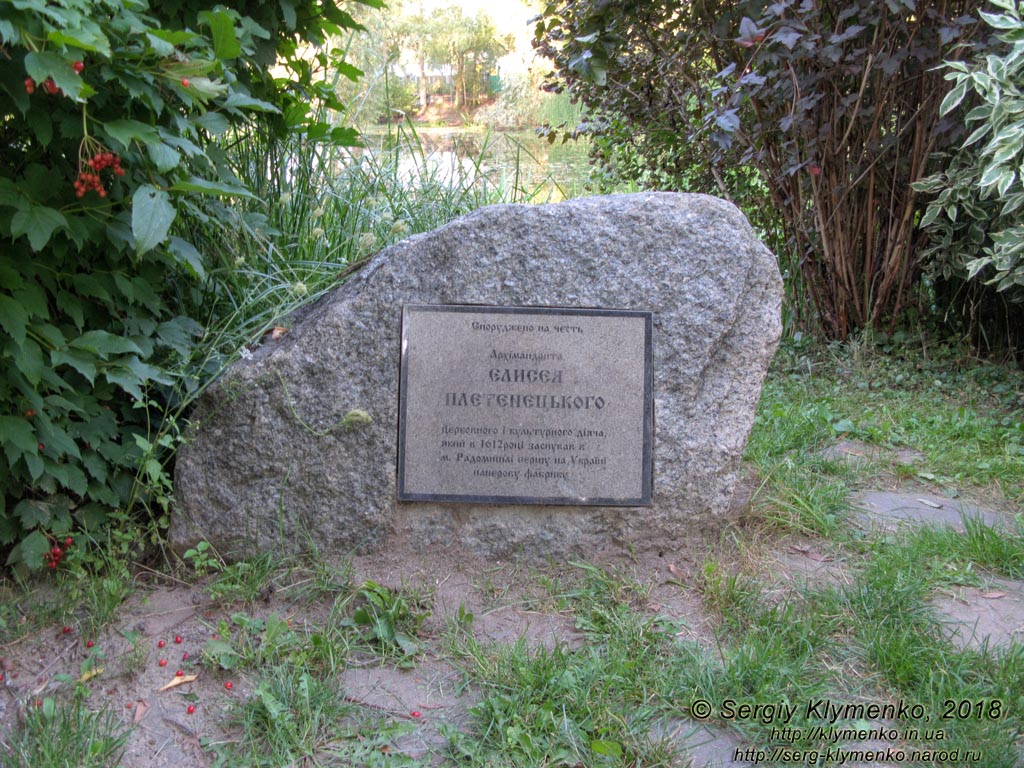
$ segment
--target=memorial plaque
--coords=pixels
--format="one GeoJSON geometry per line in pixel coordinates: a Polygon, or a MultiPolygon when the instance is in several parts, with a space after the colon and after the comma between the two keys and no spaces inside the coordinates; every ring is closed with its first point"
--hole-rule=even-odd
{"type": "Polygon", "coordinates": [[[651,506],[653,417],[652,384],[652,314],[646,311],[449,305],[406,305],[403,310],[398,461],[398,500],[525,504],[651,506]]]}

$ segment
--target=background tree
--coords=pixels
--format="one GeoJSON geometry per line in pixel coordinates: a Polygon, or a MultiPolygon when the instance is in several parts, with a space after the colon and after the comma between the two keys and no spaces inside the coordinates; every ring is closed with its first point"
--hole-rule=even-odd
{"type": "Polygon", "coordinates": [[[927,175],[932,155],[964,137],[961,123],[939,117],[939,105],[948,88],[938,67],[944,59],[961,57],[977,26],[969,0],[930,2],[903,0],[836,2],[828,0],[641,2],[637,0],[549,2],[537,27],[536,48],[554,63],[549,88],[567,88],[590,109],[582,129],[598,137],[598,155],[624,176],[671,187],[708,189],[713,185],[741,202],[752,197],[749,178],[734,171],[747,165],[757,169],[783,225],[787,243],[780,258],[791,280],[797,275],[807,301],[802,320],[816,322],[831,339],[894,321],[912,304],[919,284],[921,234],[915,226],[923,205],[911,184],[927,175]]]}
{"type": "Polygon", "coordinates": [[[496,29],[489,15],[482,11],[471,17],[464,16],[460,7],[451,6],[436,10],[431,18],[430,29],[432,33],[428,48],[430,62],[435,66],[447,66],[452,74],[453,103],[456,108],[466,105],[470,99],[478,97],[481,90],[480,77],[493,69],[497,58],[507,52],[511,44],[507,39],[499,39],[496,29]]]}

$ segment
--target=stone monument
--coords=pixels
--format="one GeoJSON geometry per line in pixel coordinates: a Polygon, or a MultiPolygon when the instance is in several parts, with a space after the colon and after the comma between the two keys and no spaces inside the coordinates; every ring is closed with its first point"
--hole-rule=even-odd
{"type": "Polygon", "coordinates": [[[179,551],[205,539],[230,559],[268,550],[291,554],[314,544],[320,551],[369,553],[389,546],[467,551],[490,557],[562,557],[614,547],[667,549],[728,520],[741,460],[766,371],[780,338],[781,281],[775,260],[733,205],[715,198],[673,192],[583,198],[546,206],[501,205],[481,209],[428,234],[414,236],[383,251],[338,289],[287,321],[289,332],[235,363],[201,398],[178,456],[170,541],[179,551]]]}

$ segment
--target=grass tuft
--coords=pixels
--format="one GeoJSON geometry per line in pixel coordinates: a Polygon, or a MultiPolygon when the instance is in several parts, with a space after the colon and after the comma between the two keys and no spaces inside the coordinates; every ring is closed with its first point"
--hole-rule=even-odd
{"type": "Polygon", "coordinates": [[[128,730],[110,710],[91,711],[78,696],[68,699],[45,698],[27,703],[23,722],[16,733],[5,735],[0,741],[0,765],[4,768],[67,768],[71,763],[82,768],[108,768],[119,763],[127,742],[128,730]]]}

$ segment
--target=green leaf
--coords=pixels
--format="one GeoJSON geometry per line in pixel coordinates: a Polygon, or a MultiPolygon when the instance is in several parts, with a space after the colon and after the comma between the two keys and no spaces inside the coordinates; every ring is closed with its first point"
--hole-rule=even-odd
{"type": "Polygon", "coordinates": [[[33,499],[26,499],[19,502],[13,510],[14,514],[20,518],[22,527],[26,530],[30,530],[39,527],[48,525],[51,519],[51,505],[44,501],[33,499]]]}
{"type": "Polygon", "coordinates": [[[176,50],[175,45],[163,39],[152,32],[147,32],[145,36],[150,45],[159,56],[166,57],[172,56],[176,50]]]}
{"type": "Polygon", "coordinates": [[[206,276],[202,255],[192,244],[180,238],[172,236],[169,243],[168,251],[178,263],[185,267],[193,276],[201,280],[205,280],[206,276]]]}
{"type": "Polygon", "coordinates": [[[332,145],[344,147],[352,147],[361,146],[360,134],[357,129],[351,127],[339,126],[331,130],[330,134],[330,138],[332,145]]]}
{"type": "Polygon", "coordinates": [[[130,148],[132,141],[137,139],[146,142],[156,141],[158,137],[156,129],[152,126],[133,119],[121,119],[109,121],[103,125],[104,129],[108,136],[121,144],[122,148],[126,150],[130,148]]]}
{"type": "Polygon", "coordinates": [[[257,199],[253,194],[243,187],[227,183],[212,181],[194,176],[186,181],[178,181],[169,189],[176,192],[192,192],[214,196],[234,196],[257,199]]]}
{"type": "Polygon", "coordinates": [[[608,756],[616,758],[621,758],[623,753],[622,747],[619,742],[600,740],[593,740],[590,745],[593,752],[597,754],[608,756]]]}
{"type": "Polygon", "coordinates": [[[46,471],[57,480],[61,485],[79,496],[83,496],[87,493],[88,487],[88,481],[84,473],[78,466],[69,463],[59,464],[54,462],[46,461],[46,471]]]}
{"type": "Polygon", "coordinates": [[[92,330],[83,334],[69,343],[69,347],[84,350],[93,353],[106,360],[110,354],[141,354],[142,352],[136,344],[129,339],[103,330],[92,330]]]}
{"type": "Polygon", "coordinates": [[[1001,14],[994,14],[983,11],[979,11],[980,15],[988,24],[994,28],[1004,30],[1011,30],[1015,29],[1019,26],[1019,22],[1007,15],[1001,14]]]}
{"type": "Polygon", "coordinates": [[[31,77],[38,82],[42,82],[49,78],[70,98],[78,100],[83,89],[83,79],[71,68],[71,62],[59,54],[47,51],[34,51],[26,54],[24,62],[26,70],[31,77]]]}
{"type": "Polygon", "coordinates": [[[41,413],[37,418],[37,434],[40,441],[45,445],[47,454],[62,456],[66,454],[77,459],[81,458],[80,450],[74,440],[69,436],[65,430],[49,421],[45,413],[41,413]]]}
{"type": "Polygon", "coordinates": [[[241,52],[241,45],[237,38],[235,27],[234,16],[226,11],[215,11],[211,12],[200,12],[199,20],[206,23],[210,26],[215,55],[222,60],[237,58],[241,52]]]}
{"type": "Polygon", "coordinates": [[[30,205],[27,210],[18,210],[11,219],[11,235],[13,239],[27,234],[30,245],[33,251],[38,252],[48,243],[54,231],[59,227],[67,227],[67,220],[58,210],[44,206],[30,205]]]}
{"type": "Polygon", "coordinates": [[[226,132],[229,128],[230,124],[226,117],[219,113],[215,112],[209,112],[193,120],[195,123],[213,135],[218,135],[226,132]]]}
{"type": "Polygon", "coordinates": [[[966,95],[967,91],[968,83],[967,79],[961,79],[958,83],[943,99],[940,106],[940,114],[944,116],[946,115],[959,105],[966,95]]]}
{"type": "Polygon", "coordinates": [[[281,9],[285,24],[286,29],[293,31],[295,30],[297,21],[297,16],[294,4],[291,0],[279,0],[279,5],[281,9]]]}
{"type": "Polygon", "coordinates": [[[44,472],[44,464],[42,458],[36,453],[24,454],[23,458],[33,481],[38,481],[44,472]]]}
{"type": "Polygon", "coordinates": [[[335,0],[324,0],[321,8],[321,12],[324,18],[346,30],[365,31],[365,27],[356,21],[348,12],[343,10],[335,5],[335,0]]]}
{"type": "Polygon", "coordinates": [[[100,53],[107,57],[111,56],[110,43],[102,29],[96,22],[84,17],[79,17],[74,28],[68,27],[61,29],[51,29],[47,34],[48,40],[59,45],[68,45],[86,51],[100,53]]]}
{"type": "Polygon", "coordinates": [[[26,340],[26,330],[29,320],[29,315],[19,302],[4,294],[0,294],[0,326],[20,345],[26,340]]]}
{"type": "Polygon", "coordinates": [[[141,255],[167,240],[169,229],[175,218],[176,211],[169,201],[169,195],[165,192],[147,184],[137,188],[132,198],[132,233],[135,240],[136,254],[141,255]]]}
{"type": "Polygon", "coordinates": [[[856,430],[855,424],[849,418],[843,418],[833,423],[832,426],[833,430],[837,433],[850,433],[856,430]]]}
{"type": "Polygon", "coordinates": [[[137,400],[142,401],[144,397],[141,387],[142,382],[135,376],[131,374],[125,369],[120,368],[116,369],[108,369],[103,372],[106,379],[112,384],[118,386],[137,400]]]}
{"type": "Polygon", "coordinates": [[[130,370],[142,381],[152,381],[164,384],[170,384],[172,380],[162,368],[144,362],[135,356],[131,356],[126,363],[126,367],[130,370]]]}
{"type": "Polygon", "coordinates": [[[4,206],[22,209],[27,206],[27,202],[21,189],[13,180],[5,177],[0,177],[0,206],[4,206]]]}
{"type": "Polygon", "coordinates": [[[159,172],[164,173],[174,168],[180,163],[181,157],[179,152],[162,141],[158,139],[146,139],[144,142],[150,157],[159,172]]]}
{"type": "Polygon", "coordinates": [[[97,452],[89,450],[83,453],[82,460],[82,464],[92,477],[102,483],[106,482],[108,475],[108,465],[106,461],[100,457],[97,452]]]}
{"type": "Polygon", "coordinates": [[[23,539],[12,551],[7,560],[7,565],[22,563],[30,569],[42,568],[44,556],[50,547],[48,539],[36,529],[23,539]]]}
{"type": "Polygon", "coordinates": [[[984,188],[996,185],[1000,180],[1001,177],[1004,173],[1004,171],[999,165],[993,164],[986,167],[979,182],[979,186],[984,188]]]}
{"type": "Polygon", "coordinates": [[[79,405],[70,401],[59,395],[50,395],[45,398],[45,402],[52,408],[62,410],[65,412],[85,413],[85,409],[79,405]]]}
{"type": "MultiPolygon", "coordinates": [[[[221,82],[205,77],[193,77],[187,90],[190,95],[205,103],[206,101],[223,96],[228,90],[228,86],[221,82]]],[[[204,118],[213,113],[209,113],[196,121],[201,123],[204,118]]]]}
{"type": "Polygon", "coordinates": [[[33,316],[41,318],[49,318],[49,309],[46,295],[42,288],[36,283],[30,283],[18,289],[13,292],[15,299],[33,316]]]}
{"type": "Polygon", "coordinates": [[[133,356],[129,359],[125,365],[113,366],[103,371],[104,376],[110,383],[120,387],[126,392],[139,400],[143,400],[143,394],[141,386],[150,381],[161,383],[170,383],[161,369],[145,363],[133,356]]]}
{"type": "Polygon", "coordinates": [[[268,102],[252,97],[250,94],[235,90],[223,102],[225,108],[244,109],[255,111],[271,113],[279,113],[280,111],[276,106],[268,102]]]}
{"type": "Polygon", "coordinates": [[[31,128],[33,133],[41,146],[46,147],[49,145],[53,137],[53,129],[54,125],[52,116],[46,112],[39,109],[30,109],[26,115],[26,121],[31,128]]]}
{"type": "Polygon", "coordinates": [[[38,344],[30,339],[25,339],[13,356],[15,364],[25,378],[32,387],[37,387],[46,371],[43,355],[38,344]]]}
{"type": "Polygon", "coordinates": [[[920,223],[921,229],[926,228],[935,221],[942,212],[942,207],[938,205],[929,205],[923,218],[920,223]]]}
{"type": "Polygon", "coordinates": [[[157,336],[163,344],[168,346],[179,354],[186,355],[196,346],[196,340],[203,334],[203,328],[191,317],[178,316],[157,326],[157,336]]]}
{"type": "Polygon", "coordinates": [[[223,670],[230,670],[236,666],[241,659],[239,655],[229,642],[219,639],[215,640],[210,640],[205,643],[203,650],[203,655],[214,660],[223,670]]]}
{"type": "Polygon", "coordinates": [[[344,76],[353,82],[355,82],[366,73],[352,65],[344,61],[334,62],[334,66],[338,73],[344,76]]]}
{"type": "Polygon", "coordinates": [[[95,356],[71,349],[63,350],[58,349],[53,351],[50,356],[51,364],[55,366],[62,365],[67,365],[73,368],[88,380],[90,384],[94,384],[97,371],[95,356]]]}
{"type": "Polygon", "coordinates": [[[34,429],[28,421],[20,417],[4,415],[0,417],[0,442],[9,443],[24,453],[36,453],[38,440],[37,440],[34,429]]]}
{"type": "Polygon", "coordinates": [[[1010,187],[1016,180],[1017,176],[1014,171],[1006,171],[1000,178],[997,184],[997,192],[1001,198],[1005,197],[1010,187]]]}

